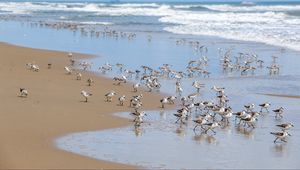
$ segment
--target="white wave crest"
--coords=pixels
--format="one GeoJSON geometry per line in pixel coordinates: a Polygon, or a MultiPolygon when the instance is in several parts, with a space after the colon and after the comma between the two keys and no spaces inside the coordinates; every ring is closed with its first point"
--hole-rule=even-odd
{"type": "MultiPolygon", "coordinates": [[[[190,4],[176,5],[151,3],[115,4],[87,3],[55,3],[45,2],[41,3],[21,2],[0,2],[0,11],[5,11],[5,13],[18,14],[29,14],[38,11],[61,11],[87,13],[94,13],[91,15],[110,16],[154,16],[159,17],[159,22],[170,24],[175,24],[175,26],[168,26],[164,30],[178,34],[187,34],[202,35],[217,36],[231,39],[262,42],[269,44],[287,47],[293,49],[300,50],[300,17],[287,15],[286,11],[300,10],[300,5],[273,5],[269,6],[257,5],[253,6],[215,5],[190,4]],[[194,7],[199,8],[199,10],[184,10],[194,7]],[[212,10],[201,10],[202,7],[212,10]]],[[[109,25],[114,23],[97,22],[87,22],[84,24],[94,24],[109,25]]]]}
{"type": "Polygon", "coordinates": [[[220,13],[182,13],[178,15],[167,16],[160,18],[160,22],[179,24],[176,26],[166,27],[165,30],[173,33],[180,34],[203,35],[215,36],[230,39],[261,42],[264,43],[288,48],[296,50],[300,50],[300,19],[289,16],[283,13],[274,12],[256,13],[236,13],[232,12],[220,13]]]}
{"type": "Polygon", "coordinates": [[[286,11],[293,11],[300,10],[300,5],[273,5],[269,6],[265,5],[244,6],[230,5],[204,5],[202,6],[211,10],[226,12],[262,12],[271,11],[275,12],[286,11]]]}

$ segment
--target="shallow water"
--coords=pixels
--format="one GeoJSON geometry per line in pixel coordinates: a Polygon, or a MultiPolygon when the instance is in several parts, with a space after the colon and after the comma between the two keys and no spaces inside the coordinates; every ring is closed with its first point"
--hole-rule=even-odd
{"type": "MultiPolygon", "coordinates": [[[[296,169],[300,167],[298,159],[300,155],[300,146],[297,144],[300,139],[300,130],[299,126],[300,116],[300,112],[299,99],[276,97],[261,95],[254,93],[299,94],[299,77],[295,76],[287,77],[279,77],[273,78],[266,77],[244,78],[224,78],[203,80],[207,87],[203,89],[197,99],[197,101],[210,100],[216,95],[210,88],[213,84],[220,84],[226,88],[226,92],[230,100],[229,104],[235,112],[242,110],[244,104],[253,103],[257,104],[255,110],[259,110],[258,104],[268,101],[272,104],[271,109],[277,108],[281,106],[285,108],[283,119],[275,119],[274,113],[263,113],[259,116],[255,129],[247,128],[235,124],[234,117],[230,120],[230,125],[223,125],[216,130],[216,135],[210,132],[207,134],[201,133],[200,127],[194,133],[193,129],[195,125],[192,121],[199,112],[194,112],[189,120],[187,124],[173,123],[177,120],[173,114],[177,111],[171,110],[146,111],[145,123],[141,127],[135,128],[134,125],[127,127],[101,131],[74,133],[63,137],[56,140],[56,145],[60,148],[75,153],[99,159],[141,166],[146,168],[171,169],[285,169],[296,169]],[[280,142],[275,144],[272,142],[275,138],[270,132],[281,130],[274,125],[285,122],[292,122],[296,126],[289,131],[293,135],[287,139],[287,143],[280,142]]],[[[115,115],[128,118],[130,122],[133,118],[128,112],[123,113],[118,113],[115,115]]],[[[194,89],[188,88],[191,92],[194,89]]]]}
{"type": "MultiPolygon", "coordinates": [[[[280,169],[292,169],[300,167],[298,160],[300,153],[300,147],[297,142],[300,138],[299,127],[294,128],[289,132],[293,135],[288,139],[288,143],[273,143],[274,137],[268,132],[278,130],[274,125],[284,121],[275,120],[271,113],[260,117],[255,129],[251,129],[235,126],[233,119],[229,126],[225,126],[217,130],[217,134],[213,135],[212,133],[204,134],[199,130],[193,131],[194,124],[190,122],[186,125],[175,124],[175,119],[171,111],[162,112],[160,111],[149,111],[144,124],[140,127],[136,128],[133,126],[102,131],[88,132],[70,134],[57,140],[56,143],[58,147],[71,152],[99,159],[141,166],[148,168],[187,169],[210,169],[239,168],[280,169]]],[[[284,120],[292,120],[297,123],[300,119],[299,114],[287,113],[284,120]]],[[[131,118],[128,113],[118,113],[119,116],[131,118]]]]}

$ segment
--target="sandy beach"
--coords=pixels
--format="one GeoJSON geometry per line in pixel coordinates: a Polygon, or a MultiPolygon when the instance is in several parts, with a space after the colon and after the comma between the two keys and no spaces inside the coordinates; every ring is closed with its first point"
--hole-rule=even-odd
{"type": "MultiPolygon", "coordinates": [[[[107,78],[99,77],[92,73],[87,72],[83,72],[83,77],[81,81],[76,80],[76,75],[65,75],[64,66],[69,65],[69,59],[66,52],[61,52],[42,50],[20,47],[3,43],[0,43],[1,58],[0,71],[1,86],[0,93],[1,99],[0,106],[0,131],[1,135],[0,146],[1,151],[0,160],[0,169],[95,169],[106,168],[104,169],[136,168],[131,166],[103,161],[95,160],[56,149],[52,141],[56,138],[72,132],[100,130],[105,129],[124,126],[130,124],[128,120],[113,116],[112,113],[116,112],[131,111],[127,103],[123,106],[117,106],[117,99],[111,103],[105,102],[104,94],[111,90],[115,90],[120,95],[131,96],[138,93],[133,93],[130,85],[114,86],[113,81],[107,78]],[[29,62],[34,62],[40,66],[40,72],[34,72],[27,69],[25,64],[29,62]],[[80,90],[86,90],[93,93],[93,95],[86,104],[83,98],[80,94],[80,90]],[[20,87],[28,88],[29,96],[25,98],[18,97],[20,87]],[[90,77],[96,82],[91,86],[87,86],[86,80],[90,77]],[[47,63],[52,63],[52,69],[47,69],[47,63]]],[[[143,92],[144,96],[144,109],[157,109],[160,105],[159,101],[160,96],[157,94],[143,92]]],[[[76,59],[84,57],[83,55],[75,54],[76,59]]]]}

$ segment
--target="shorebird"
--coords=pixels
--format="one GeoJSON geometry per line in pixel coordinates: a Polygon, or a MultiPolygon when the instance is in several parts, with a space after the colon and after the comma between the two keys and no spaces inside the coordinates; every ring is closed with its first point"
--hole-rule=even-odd
{"type": "Polygon", "coordinates": [[[246,115],[248,114],[244,111],[240,111],[242,112],[237,112],[232,114],[235,115],[235,122],[236,124],[236,120],[239,119],[240,120],[238,124],[242,123],[241,122],[241,119],[245,117],[245,115],[246,115]]]}
{"type": "Polygon", "coordinates": [[[184,96],[180,98],[181,101],[183,106],[186,104],[187,100],[188,99],[184,96]]]}
{"type": "Polygon", "coordinates": [[[174,122],[177,123],[180,119],[181,123],[184,123],[184,119],[188,118],[187,117],[187,113],[188,113],[187,107],[186,109],[185,107],[176,111],[178,112],[173,115],[176,116],[178,119],[174,122]]]}
{"type": "Polygon", "coordinates": [[[124,64],[118,63],[114,64],[117,66],[115,67],[118,67],[120,72],[124,72],[123,71],[124,64]]]}
{"type": "Polygon", "coordinates": [[[81,94],[86,100],[84,101],[87,102],[89,97],[92,96],[92,93],[87,92],[83,90],[82,89],[81,94]]]}
{"type": "Polygon", "coordinates": [[[19,91],[20,91],[20,95],[18,96],[23,97],[27,97],[28,95],[28,91],[24,88],[20,88],[19,91]]]}
{"type": "Polygon", "coordinates": [[[212,89],[213,90],[217,92],[217,95],[221,95],[225,93],[224,92],[225,88],[223,87],[219,87],[213,86],[212,89]]]}
{"type": "Polygon", "coordinates": [[[276,126],[281,128],[283,131],[288,130],[292,127],[293,127],[295,126],[291,123],[282,123],[284,124],[280,124],[276,125],[276,126]]]}
{"type": "Polygon", "coordinates": [[[70,52],[69,54],[68,52],[68,57],[71,58],[72,58],[73,54],[70,52]]]}
{"type": "Polygon", "coordinates": [[[283,118],[282,114],[284,110],[284,108],[282,107],[279,108],[272,111],[275,113],[275,118],[279,118],[277,117],[283,118]]]}
{"type": "Polygon", "coordinates": [[[87,80],[88,86],[92,86],[90,85],[95,82],[93,80],[92,78],[88,78],[87,80]]]}
{"type": "Polygon", "coordinates": [[[269,103],[262,103],[264,104],[259,104],[259,105],[261,108],[260,112],[264,111],[262,110],[264,109],[268,112],[269,112],[268,108],[269,108],[271,104],[269,103]]]}
{"type": "Polygon", "coordinates": [[[207,121],[213,117],[211,115],[207,113],[208,114],[206,114],[203,116],[199,116],[197,119],[193,120],[196,124],[194,128],[193,127],[194,132],[198,126],[200,126],[202,130],[206,130],[203,128],[204,123],[205,124],[209,122],[207,121]]]}
{"type": "Polygon", "coordinates": [[[207,134],[208,130],[210,130],[215,134],[217,133],[212,129],[214,129],[220,126],[220,123],[218,122],[212,122],[214,123],[209,123],[203,124],[207,127],[206,130],[205,129],[204,133],[207,134]]]}
{"type": "Polygon", "coordinates": [[[176,84],[176,93],[178,93],[181,97],[181,95],[183,91],[182,86],[181,88],[181,83],[177,81],[176,84]]]}
{"type": "Polygon", "coordinates": [[[244,121],[244,128],[247,124],[248,126],[249,127],[255,128],[254,123],[257,119],[257,116],[260,114],[257,112],[251,112],[251,114],[248,114],[250,115],[243,117],[245,118],[241,118],[242,121],[244,121]]]}
{"type": "Polygon", "coordinates": [[[170,104],[174,104],[176,99],[178,98],[175,96],[170,96],[168,97],[167,98],[167,99],[170,104]]]}
{"type": "Polygon", "coordinates": [[[134,114],[136,116],[134,120],[133,121],[135,122],[135,126],[140,126],[141,124],[142,122],[143,124],[143,117],[148,115],[143,111],[141,112],[135,112],[131,114],[134,114]]]}
{"type": "Polygon", "coordinates": [[[162,106],[160,107],[165,108],[165,104],[169,103],[168,99],[169,98],[165,97],[164,98],[160,100],[160,102],[162,106]]]}
{"type": "Polygon", "coordinates": [[[39,71],[39,66],[35,64],[32,64],[30,69],[37,72],[39,71]]]}
{"type": "Polygon", "coordinates": [[[72,73],[72,69],[66,66],[64,68],[66,72],[66,74],[71,74],[72,73]]]}
{"type": "Polygon", "coordinates": [[[199,93],[200,89],[205,86],[203,85],[205,84],[202,84],[198,81],[194,81],[192,85],[194,87],[197,89],[197,93],[199,93]]]}
{"type": "Polygon", "coordinates": [[[137,83],[133,85],[133,88],[134,92],[137,92],[139,87],[140,87],[140,83],[137,83]]]}
{"type": "Polygon", "coordinates": [[[75,60],[74,59],[70,59],[70,65],[73,66],[75,65],[75,60]]]}
{"type": "Polygon", "coordinates": [[[118,101],[119,99],[119,105],[122,106],[123,106],[126,99],[126,96],[124,95],[120,97],[119,97],[118,101]]]}
{"type": "Polygon", "coordinates": [[[52,63],[48,63],[48,67],[46,68],[51,69],[52,65],[52,63]]]}
{"type": "Polygon", "coordinates": [[[275,136],[276,136],[276,140],[275,138],[274,142],[275,144],[278,139],[279,139],[284,142],[288,142],[284,139],[288,136],[292,136],[286,131],[282,131],[284,132],[271,132],[269,133],[275,136]]]}
{"type": "Polygon", "coordinates": [[[228,125],[229,123],[229,119],[232,117],[233,113],[230,107],[229,108],[225,108],[225,111],[222,115],[222,120],[226,122],[228,125]]]}
{"type": "Polygon", "coordinates": [[[78,72],[76,75],[76,80],[81,80],[82,76],[82,74],[78,72]]]}
{"type": "Polygon", "coordinates": [[[198,94],[196,93],[194,93],[187,96],[187,98],[191,101],[192,101],[193,104],[195,100],[195,98],[196,98],[198,94]]]}
{"type": "Polygon", "coordinates": [[[124,76],[119,77],[115,77],[112,79],[116,82],[115,85],[120,85],[122,83],[126,83],[127,79],[126,76],[122,75],[124,76]]]}
{"type": "Polygon", "coordinates": [[[248,112],[252,111],[255,107],[255,104],[250,104],[248,105],[244,105],[244,106],[248,112]]]}
{"type": "Polygon", "coordinates": [[[107,103],[108,102],[112,102],[112,97],[116,95],[116,92],[112,91],[106,94],[105,95],[107,103]]]}

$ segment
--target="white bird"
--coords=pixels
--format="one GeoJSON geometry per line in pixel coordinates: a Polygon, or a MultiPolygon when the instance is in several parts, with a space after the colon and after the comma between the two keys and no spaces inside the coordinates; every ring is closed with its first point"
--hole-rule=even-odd
{"type": "Polygon", "coordinates": [[[222,87],[219,87],[213,86],[212,89],[213,90],[217,92],[218,94],[219,95],[225,94],[224,93],[224,89],[226,88],[222,87]]]}
{"type": "Polygon", "coordinates": [[[83,90],[82,89],[81,94],[86,100],[84,101],[87,102],[89,97],[92,96],[92,93],[87,92],[83,90]]]}
{"type": "Polygon", "coordinates": [[[139,87],[140,87],[140,83],[137,83],[133,85],[133,88],[134,92],[137,92],[139,87]]]}
{"type": "Polygon", "coordinates": [[[284,142],[288,142],[284,139],[288,136],[292,136],[286,131],[282,131],[284,132],[271,132],[272,135],[276,136],[276,140],[275,138],[274,142],[275,144],[278,139],[279,139],[284,142]]]}
{"type": "Polygon", "coordinates": [[[66,66],[64,68],[66,72],[66,74],[71,74],[72,73],[72,69],[66,66]]]}
{"type": "Polygon", "coordinates": [[[205,124],[209,122],[207,121],[213,117],[209,114],[205,114],[204,116],[199,116],[197,119],[193,120],[196,124],[193,130],[195,131],[198,126],[200,126],[202,130],[206,130],[203,128],[204,123],[205,124]]]}
{"type": "Polygon", "coordinates": [[[261,108],[260,112],[264,111],[262,110],[264,109],[268,112],[269,112],[268,108],[272,105],[269,103],[262,103],[264,104],[259,104],[259,105],[261,108]]]}
{"type": "Polygon", "coordinates": [[[247,105],[244,105],[244,107],[245,107],[247,111],[251,111],[255,108],[255,104],[251,104],[247,105]]]}
{"type": "Polygon", "coordinates": [[[28,92],[25,88],[21,88],[19,89],[20,93],[20,97],[27,97],[28,96],[28,92]]]}
{"type": "Polygon", "coordinates": [[[88,86],[91,86],[92,82],[93,84],[94,82],[92,78],[88,78],[90,79],[87,79],[88,86]]]}
{"type": "Polygon", "coordinates": [[[124,95],[120,97],[119,97],[118,101],[119,100],[120,107],[121,106],[123,106],[126,99],[126,96],[124,95]]]}
{"type": "Polygon", "coordinates": [[[82,74],[78,72],[76,75],[76,80],[81,80],[82,76],[82,74]]]}
{"type": "Polygon", "coordinates": [[[177,123],[180,119],[181,123],[184,123],[184,121],[187,117],[188,112],[187,107],[186,109],[185,107],[176,111],[178,112],[172,115],[176,116],[178,118],[175,123],[177,123]]]}
{"type": "Polygon", "coordinates": [[[175,96],[170,96],[168,97],[167,98],[167,99],[170,104],[174,104],[176,99],[178,98],[175,96]]]}
{"type": "Polygon", "coordinates": [[[275,126],[279,127],[284,131],[290,129],[292,127],[293,127],[295,126],[291,123],[282,123],[284,124],[279,124],[275,126]]]}
{"type": "Polygon", "coordinates": [[[136,116],[134,120],[133,121],[135,122],[135,126],[140,126],[141,124],[142,122],[143,124],[143,117],[147,115],[144,111],[140,112],[136,112],[135,116],[136,114],[136,116]]]}
{"type": "Polygon", "coordinates": [[[116,92],[112,91],[110,92],[106,94],[105,93],[106,101],[111,102],[112,102],[112,97],[116,95],[116,92]]]}
{"type": "Polygon", "coordinates": [[[283,118],[282,113],[283,115],[284,108],[282,107],[279,108],[272,111],[276,114],[275,117],[275,118],[279,118],[277,117],[283,118]]]}
{"type": "Polygon", "coordinates": [[[196,93],[195,93],[188,95],[187,98],[194,103],[195,99],[196,98],[198,94],[196,93]]]}
{"type": "Polygon", "coordinates": [[[220,126],[220,123],[218,122],[214,122],[212,123],[208,123],[204,124],[206,127],[206,129],[204,133],[208,134],[207,133],[209,129],[210,130],[215,134],[217,133],[212,129],[214,129],[220,126]]]}
{"type": "Polygon", "coordinates": [[[169,103],[168,99],[169,98],[165,97],[164,98],[160,100],[160,102],[162,106],[160,107],[165,108],[165,104],[169,103]]]}
{"type": "Polygon", "coordinates": [[[197,89],[197,93],[199,93],[200,89],[205,86],[203,85],[205,84],[202,84],[198,81],[194,81],[192,85],[194,87],[197,89]]]}

